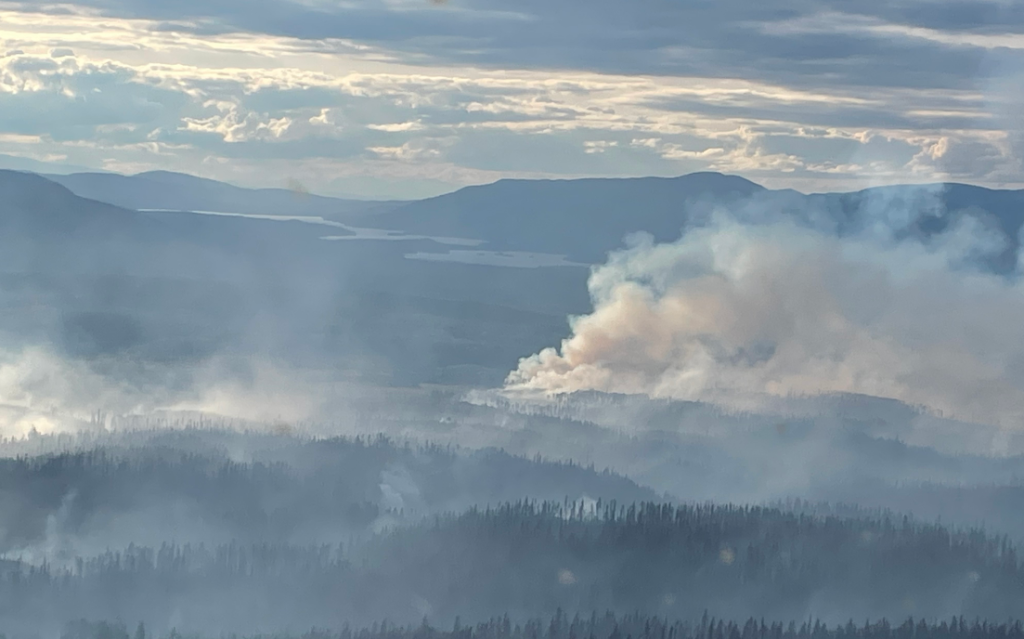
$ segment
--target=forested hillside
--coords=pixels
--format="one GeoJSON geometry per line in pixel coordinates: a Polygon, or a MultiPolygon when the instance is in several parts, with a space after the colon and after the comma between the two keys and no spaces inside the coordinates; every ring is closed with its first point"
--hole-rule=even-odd
{"type": "Polygon", "coordinates": [[[1024,571],[1010,542],[975,531],[958,532],[905,519],[816,517],[763,508],[722,506],[675,506],[653,503],[626,505],[603,501],[596,503],[519,503],[437,518],[412,527],[386,531],[366,541],[314,546],[281,543],[137,546],[78,559],[66,566],[7,564],[0,579],[0,616],[11,630],[43,629],[76,619],[140,619],[161,633],[173,628],[212,632],[302,631],[311,627],[339,628],[346,623],[362,626],[384,619],[404,625],[425,619],[434,624],[473,623],[507,613],[517,620],[545,614],[605,611],[695,619],[704,611],[722,618],[805,619],[815,617],[834,623],[849,619],[964,616],[1001,619],[1024,617],[1024,571]]]}
{"type": "Polygon", "coordinates": [[[226,432],[195,430],[142,433],[112,439],[122,443],[30,457],[0,458],[0,551],[35,560],[57,562],[130,544],[159,545],[164,542],[189,543],[303,543],[336,542],[398,522],[414,522],[429,514],[462,510],[476,504],[494,504],[525,497],[544,500],[578,499],[601,495],[628,500],[653,498],[655,493],[623,477],[574,464],[523,459],[495,450],[463,451],[441,446],[400,444],[383,437],[312,439],[269,434],[238,435],[226,432]]]}
{"type": "MultiPolygon", "coordinates": [[[[570,616],[560,611],[549,619],[534,619],[521,623],[511,621],[508,615],[469,625],[456,623],[451,630],[436,628],[425,623],[407,626],[380,622],[368,627],[354,630],[348,627],[338,631],[316,630],[294,635],[279,634],[257,635],[261,639],[541,639],[629,639],[634,637],[640,639],[1020,639],[1024,634],[1020,622],[992,623],[966,619],[962,616],[931,622],[921,619],[908,618],[900,623],[883,621],[828,625],[819,620],[780,622],[751,618],[743,622],[713,618],[706,614],[698,621],[673,621],[666,618],[636,614],[616,615],[612,613],[570,616]]],[[[132,634],[124,622],[92,622],[81,620],[65,625],[60,639],[147,639],[146,624],[137,625],[132,634]]],[[[171,636],[181,637],[172,631],[171,636]]]]}

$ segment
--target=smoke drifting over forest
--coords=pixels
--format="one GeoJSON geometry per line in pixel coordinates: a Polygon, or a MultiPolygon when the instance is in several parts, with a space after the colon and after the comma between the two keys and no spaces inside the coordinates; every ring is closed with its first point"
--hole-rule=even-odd
{"type": "Polygon", "coordinates": [[[0,0],[0,639],[1024,639],[1024,0],[711,1],[538,0],[0,0]]]}
{"type": "Polygon", "coordinates": [[[509,389],[560,393],[590,390],[720,402],[733,407],[754,408],[762,395],[803,396],[842,392],[893,398],[964,419],[1013,426],[1024,416],[1024,293],[1018,273],[996,274],[982,269],[981,262],[1007,249],[1001,235],[970,216],[925,240],[910,234],[906,224],[893,226],[887,220],[844,238],[767,214],[761,223],[745,223],[723,215],[704,227],[692,229],[675,243],[657,244],[642,236],[593,271],[589,283],[594,312],[572,320],[572,335],[560,345],[523,360],[507,381],[509,389]]]}
{"type": "MultiPolygon", "coordinates": [[[[0,547],[0,631],[10,639],[91,639],[321,633],[325,637],[491,638],[675,636],[694,639],[892,637],[910,627],[917,637],[1017,636],[1013,619],[1024,618],[1017,544],[1024,543],[1023,293],[1018,262],[1024,195],[947,185],[812,196],[768,190],[736,177],[701,174],[666,181],[503,182],[428,201],[328,210],[330,200],[314,200],[302,220],[118,208],[81,197],[36,175],[0,173],[15,203],[0,215],[0,547]],[[526,232],[503,219],[469,214],[512,206],[532,219],[526,232]],[[448,255],[453,238],[479,247],[482,263],[448,255]]],[[[258,196],[207,185],[224,205],[252,206],[258,196]]],[[[155,182],[146,183],[109,199],[136,203],[155,182]]],[[[95,196],[99,178],[87,175],[65,181],[95,196]]],[[[102,188],[133,183],[122,175],[102,188]]]]}

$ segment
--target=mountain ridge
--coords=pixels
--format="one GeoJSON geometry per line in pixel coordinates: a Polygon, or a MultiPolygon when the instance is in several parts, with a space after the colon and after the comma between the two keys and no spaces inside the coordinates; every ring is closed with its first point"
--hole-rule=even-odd
{"type": "Polygon", "coordinates": [[[973,215],[1005,234],[1008,249],[991,264],[994,269],[1009,270],[1024,221],[1024,191],[989,189],[985,187],[955,183],[883,186],[843,193],[806,194],[790,189],[772,190],[739,176],[702,172],[671,178],[587,178],[571,180],[501,180],[492,184],[468,187],[442,196],[401,204],[363,221],[367,224],[409,233],[437,236],[464,237],[485,241],[484,249],[562,254],[577,262],[602,263],[609,252],[622,247],[624,237],[637,232],[647,233],[660,243],[676,241],[688,226],[706,222],[718,211],[726,210],[741,217],[763,219],[779,215],[827,227],[828,231],[845,235],[860,232],[875,219],[898,207],[908,212],[906,232],[928,235],[942,232],[964,215],[973,215]]]}
{"type": "Polygon", "coordinates": [[[182,211],[208,211],[268,215],[293,215],[320,216],[330,219],[343,220],[356,213],[368,214],[391,205],[385,202],[336,198],[308,193],[300,189],[270,188],[250,189],[211,179],[188,174],[166,171],[150,171],[131,175],[107,173],[40,174],[45,178],[63,186],[80,196],[103,201],[130,209],[160,209],[182,211]]]}

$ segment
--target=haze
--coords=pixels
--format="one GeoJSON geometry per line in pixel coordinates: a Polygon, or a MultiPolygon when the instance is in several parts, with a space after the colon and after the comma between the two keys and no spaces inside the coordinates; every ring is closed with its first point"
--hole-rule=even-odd
{"type": "Polygon", "coordinates": [[[260,637],[369,639],[1024,639],[1024,483],[1024,175],[1021,110],[1024,10],[1013,2],[903,2],[673,3],[263,0],[256,1],[75,0],[64,4],[0,3],[0,639],[84,639],[260,637]]]}

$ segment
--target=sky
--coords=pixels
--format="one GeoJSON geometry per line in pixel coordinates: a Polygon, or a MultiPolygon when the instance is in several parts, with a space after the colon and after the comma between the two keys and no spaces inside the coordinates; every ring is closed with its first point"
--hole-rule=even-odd
{"type": "Polygon", "coordinates": [[[742,175],[770,187],[815,191],[853,190],[883,183],[953,181],[1011,188],[1024,188],[1024,110],[1024,4],[1015,0],[782,0],[765,4],[742,0],[519,0],[515,3],[475,0],[92,0],[56,4],[0,1],[0,166],[45,171],[101,170],[128,173],[156,170],[182,171],[248,186],[300,185],[316,193],[373,198],[418,198],[503,178],[672,175],[708,170],[742,175]]]}

